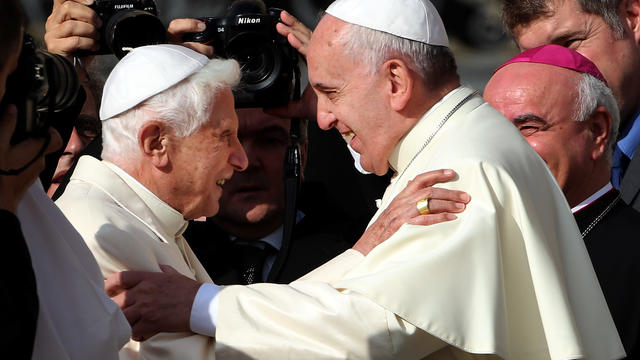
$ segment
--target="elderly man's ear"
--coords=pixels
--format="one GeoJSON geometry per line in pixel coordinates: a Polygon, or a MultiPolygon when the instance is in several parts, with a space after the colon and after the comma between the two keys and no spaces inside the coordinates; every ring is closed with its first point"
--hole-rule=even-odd
{"type": "MultiPolygon", "coordinates": [[[[613,120],[611,116],[604,106],[598,106],[589,119],[589,130],[593,140],[593,144],[591,156],[594,161],[605,155],[609,146],[609,138],[611,134],[611,128],[613,120]]],[[[611,139],[611,141],[615,141],[615,139],[611,139]]]]}
{"type": "Polygon", "coordinates": [[[404,110],[412,96],[413,91],[414,79],[411,71],[403,61],[396,59],[390,59],[383,66],[385,70],[386,80],[389,86],[389,90],[388,93],[390,101],[390,105],[393,110],[398,112],[404,110]]]}
{"type": "Polygon", "coordinates": [[[168,129],[165,124],[155,121],[149,121],[142,126],[138,133],[138,142],[142,155],[150,161],[157,168],[165,168],[170,165],[170,161],[168,149],[169,142],[168,129]]]}
{"type": "Polygon", "coordinates": [[[625,0],[621,2],[622,14],[621,19],[625,19],[634,37],[636,44],[640,44],[640,0],[625,0]]]}

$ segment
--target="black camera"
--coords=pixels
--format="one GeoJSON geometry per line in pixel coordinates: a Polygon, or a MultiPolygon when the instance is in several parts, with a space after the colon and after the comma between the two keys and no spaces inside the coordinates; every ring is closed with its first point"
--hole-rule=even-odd
{"type": "Polygon", "coordinates": [[[276,30],[276,24],[280,18],[281,9],[271,8],[267,10],[261,1],[240,0],[233,3],[225,17],[221,18],[201,18],[206,24],[207,28],[203,32],[188,34],[183,41],[193,41],[213,46],[217,55],[226,58],[233,58],[239,62],[242,72],[241,86],[234,93],[236,107],[240,108],[255,107],[269,107],[285,105],[294,98],[295,87],[295,81],[299,81],[298,52],[290,46],[286,38],[280,35],[276,30]]]}
{"type": "Polygon", "coordinates": [[[89,7],[93,9],[104,23],[101,30],[100,48],[96,54],[106,54],[113,53],[119,58],[124,57],[130,50],[140,46],[167,43],[167,33],[165,27],[157,16],[157,8],[154,0],[96,0],[89,7]]]}
{"type": "Polygon", "coordinates": [[[32,136],[47,136],[50,124],[55,126],[63,136],[71,131],[75,117],[81,108],[86,98],[86,94],[81,86],[73,65],[65,57],[36,49],[33,40],[29,35],[25,34],[17,68],[7,79],[6,91],[0,107],[4,109],[7,104],[13,104],[17,107],[18,113],[16,128],[11,140],[12,145],[32,136]],[[76,112],[74,116],[71,112],[76,112]]]}

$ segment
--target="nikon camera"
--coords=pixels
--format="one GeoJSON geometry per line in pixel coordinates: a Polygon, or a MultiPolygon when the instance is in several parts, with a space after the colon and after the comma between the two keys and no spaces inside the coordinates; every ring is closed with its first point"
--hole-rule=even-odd
{"type": "Polygon", "coordinates": [[[7,79],[6,92],[2,100],[1,109],[7,104],[15,104],[18,111],[18,117],[11,143],[15,144],[28,137],[34,137],[45,136],[48,132],[48,127],[53,126],[64,136],[69,134],[73,126],[73,121],[79,112],[86,98],[86,94],[81,86],[73,65],[63,56],[36,49],[33,40],[29,35],[25,34],[17,68],[7,79]]]}
{"type": "Polygon", "coordinates": [[[101,30],[100,49],[94,54],[106,54],[113,53],[119,58],[123,57],[133,48],[146,45],[162,44],[167,42],[167,32],[157,15],[157,8],[154,0],[96,0],[89,7],[95,11],[104,24],[101,30]]]}
{"type": "Polygon", "coordinates": [[[236,107],[240,108],[259,107],[269,107],[286,105],[293,99],[296,88],[295,81],[299,81],[298,52],[290,46],[286,38],[277,33],[276,24],[279,20],[281,10],[274,8],[267,9],[262,1],[240,0],[232,4],[226,16],[222,18],[199,18],[206,23],[206,31],[186,35],[183,41],[192,41],[214,46],[216,55],[226,58],[232,58],[239,62],[242,72],[242,78],[240,86],[234,93],[236,107]]]}

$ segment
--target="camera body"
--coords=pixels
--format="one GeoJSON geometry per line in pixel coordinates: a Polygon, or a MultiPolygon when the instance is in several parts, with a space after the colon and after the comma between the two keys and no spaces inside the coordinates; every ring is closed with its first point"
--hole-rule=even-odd
{"type": "Polygon", "coordinates": [[[104,24],[101,30],[100,49],[94,54],[106,54],[113,53],[119,58],[123,57],[133,48],[141,46],[167,43],[167,34],[163,24],[158,17],[157,7],[154,0],[94,0],[93,4],[89,5],[97,14],[104,24]]]}
{"type": "Polygon", "coordinates": [[[288,104],[294,96],[296,76],[299,82],[298,53],[288,42],[286,38],[277,33],[276,24],[279,20],[281,9],[271,8],[263,12],[259,8],[241,7],[243,1],[238,1],[238,7],[230,9],[230,14],[223,18],[201,18],[206,24],[206,31],[191,34],[183,40],[198,42],[213,46],[216,54],[221,57],[234,59],[239,62],[242,72],[242,79],[239,88],[234,91],[235,103],[238,108],[279,106],[288,104]],[[236,9],[241,9],[240,14],[236,9]]]}
{"type": "Polygon", "coordinates": [[[6,92],[2,100],[1,109],[8,104],[14,104],[19,112],[15,130],[11,140],[12,145],[32,136],[45,136],[48,132],[48,127],[55,122],[60,133],[69,132],[73,125],[74,115],[70,113],[79,111],[86,98],[86,94],[81,86],[73,65],[63,56],[36,49],[33,40],[29,35],[25,34],[17,68],[7,79],[6,92]]]}

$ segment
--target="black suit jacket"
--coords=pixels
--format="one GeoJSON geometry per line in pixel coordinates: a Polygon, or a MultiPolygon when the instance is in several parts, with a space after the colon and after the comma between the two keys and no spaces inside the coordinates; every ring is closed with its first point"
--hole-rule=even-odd
{"type": "MultiPolygon", "coordinates": [[[[622,201],[618,201],[616,205],[592,229],[584,238],[585,244],[614,321],[629,359],[635,359],[640,358],[640,214],[622,201]]],[[[612,190],[587,207],[574,214],[577,223],[582,233],[612,202],[620,192],[612,190]]]]}
{"type": "Polygon", "coordinates": [[[640,156],[639,149],[636,149],[636,154],[631,160],[628,167],[625,172],[620,185],[623,201],[632,206],[636,211],[640,211],[640,156]]]}
{"type": "Polygon", "coordinates": [[[27,359],[31,358],[35,336],[39,307],[35,275],[33,271],[30,255],[21,230],[19,221],[15,215],[7,211],[0,210],[0,222],[4,225],[3,230],[6,237],[2,236],[5,256],[0,266],[0,274],[2,274],[2,281],[0,289],[0,308],[3,312],[2,321],[3,335],[0,339],[0,344],[5,351],[12,350],[15,359],[27,359]]]}
{"type": "MultiPolygon", "coordinates": [[[[295,225],[290,243],[284,244],[277,254],[274,265],[267,277],[267,282],[280,283],[288,283],[306,274],[351,247],[360,236],[366,227],[366,219],[349,219],[334,207],[330,206],[326,203],[326,193],[313,186],[307,184],[303,186],[299,208],[305,213],[305,217],[295,225]],[[311,203],[314,206],[304,206],[311,203]]],[[[239,256],[234,247],[229,235],[215,224],[211,218],[204,222],[191,222],[184,235],[194,252],[216,284],[223,285],[239,284],[239,277],[236,267],[239,256]]]]}

